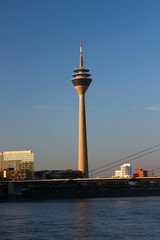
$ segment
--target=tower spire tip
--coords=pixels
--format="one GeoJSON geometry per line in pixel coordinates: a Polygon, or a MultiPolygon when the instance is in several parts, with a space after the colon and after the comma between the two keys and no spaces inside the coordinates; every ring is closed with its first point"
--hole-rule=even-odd
{"type": "Polygon", "coordinates": [[[82,41],[80,41],[80,48],[82,48],[82,41]]]}
{"type": "Polygon", "coordinates": [[[82,41],[80,41],[80,69],[83,68],[83,60],[82,47],[82,41]]]}

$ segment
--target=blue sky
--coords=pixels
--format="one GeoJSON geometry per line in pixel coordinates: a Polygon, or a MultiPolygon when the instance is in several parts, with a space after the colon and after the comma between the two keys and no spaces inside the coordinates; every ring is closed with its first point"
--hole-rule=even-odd
{"type": "MultiPolygon", "coordinates": [[[[84,66],[89,68],[93,80],[86,94],[88,145],[89,165],[91,170],[160,143],[160,31],[160,0],[154,0],[83,0],[79,1],[75,0],[0,0],[0,84],[1,88],[0,99],[0,126],[1,130],[0,145],[0,151],[30,149],[35,152],[37,170],[46,169],[77,169],[77,132],[78,110],[78,98],[71,81],[73,70],[79,63],[79,44],[82,39],[83,44],[84,66]]],[[[133,163],[133,168],[138,167],[148,169],[160,167],[160,151],[138,160],[133,163]]],[[[103,177],[113,175],[114,169],[109,172],[103,173],[103,177]]]]}

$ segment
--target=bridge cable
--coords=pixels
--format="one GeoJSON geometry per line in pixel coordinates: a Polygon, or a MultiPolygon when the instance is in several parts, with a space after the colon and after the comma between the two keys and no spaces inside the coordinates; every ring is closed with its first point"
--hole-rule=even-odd
{"type": "Polygon", "coordinates": [[[93,173],[94,172],[101,169],[114,164],[118,162],[120,162],[132,157],[133,157],[139,154],[150,150],[159,146],[160,146],[160,144],[157,144],[157,145],[147,148],[134,154],[128,156],[115,161],[111,163],[105,165],[92,170],[91,172],[93,173]]]}
{"type": "MultiPolygon", "coordinates": [[[[148,153],[143,154],[127,161],[127,162],[131,162],[137,159],[148,155],[160,150],[160,148],[157,149],[152,151],[148,153]]],[[[94,173],[91,175],[96,175],[96,174],[104,172],[114,168],[120,165],[118,164],[115,165],[106,169],[104,169],[100,171],[94,173]]],[[[121,159],[121,161],[124,160],[128,159],[126,158],[128,157],[121,159]]],[[[113,164],[120,161],[119,159],[118,161],[116,161],[113,163],[112,164],[113,164]]],[[[105,165],[107,166],[112,165],[110,164],[105,165]]],[[[141,152],[141,153],[145,151],[148,151],[146,150],[142,151],[141,152]]],[[[134,154],[133,156],[137,155],[138,154],[134,154]]],[[[121,162],[124,163],[126,162],[121,162]]]]}

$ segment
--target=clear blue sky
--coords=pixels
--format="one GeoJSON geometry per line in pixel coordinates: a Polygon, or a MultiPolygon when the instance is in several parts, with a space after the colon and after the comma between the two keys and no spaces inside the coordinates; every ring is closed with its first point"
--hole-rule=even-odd
{"type": "MultiPolygon", "coordinates": [[[[160,0],[83,0],[79,1],[74,0],[0,0],[0,7],[0,109],[0,151],[30,149],[35,152],[37,170],[46,169],[77,169],[77,132],[78,110],[78,97],[70,80],[74,69],[79,63],[79,43],[82,39],[83,44],[84,66],[90,69],[93,80],[86,94],[88,144],[88,150],[90,170],[144,149],[160,143],[160,0]]],[[[148,169],[160,167],[160,151],[144,158],[137,160],[133,163],[133,168],[138,167],[148,169]]],[[[107,176],[113,175],[113,170],[102,175],[107,176]]]]}

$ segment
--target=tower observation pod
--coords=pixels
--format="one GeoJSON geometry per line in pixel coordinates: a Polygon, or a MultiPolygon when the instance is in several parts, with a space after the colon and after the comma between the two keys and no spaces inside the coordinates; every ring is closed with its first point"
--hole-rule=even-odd
{"type": "Polygon", "coordinates": [[[78,131],[78,170],[82,171],[84,175],[85,179],[89,177],[88,168],[88,161],[87,142],[87,138],[86,123],[85,104],[85,94],[92,80],[90,77],[89,70],[84,68],[83,65],[82,42],[81,41],[80,46],[80,59],[79,68],[74,70],[74,73],[72,74],[73,78],[71,80],[75,88],[78,93],[79,99],[79,112],[78,131]]]}

